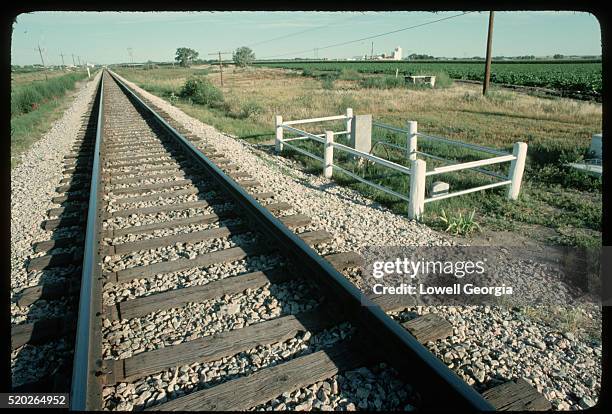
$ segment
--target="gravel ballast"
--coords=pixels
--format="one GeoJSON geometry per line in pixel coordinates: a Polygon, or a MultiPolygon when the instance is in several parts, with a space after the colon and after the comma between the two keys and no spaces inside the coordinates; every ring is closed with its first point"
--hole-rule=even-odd
{"type": "MultiPolygon", "coordinates": [[[[545,395],[555,409],[563,410],[585,408],[597,401],[600,389],[601,365],[601,343],[585,336],[559,331],[559,327],[551,325],[508,308],[466,306],[462,307],[421,307],[404,311],[420,314],[431,312],[439,313],[453,324],[457,335],[446,340],[428,344],[431,350],[479,390],[492,386],[491,379],[506,380],[523,377],[545,395]]],[[[395,214],[350,189],[338,185],[322,177],[303,173],[296,162],[267,154],[251,145],[219,132],[214,128],[187,115],[167,102],[126,80],[126,84],[164,110],[191,133],[203,138],[207,145],[211,145],[261,184],[261,191],[274,191],[276,200],[290,203],[296,213],[308,215],[312,220],[309,230],[328,230],[335,240],[329,246],[332,251],[356,251],[369,246],[393,246],[416,245],[445,246],[454,244],[451,240],[423,225],[395,214]]],[[[600,308],[595,307],[583,316],[601,327],[600,308]]],[[[407,320],[405,315],[391,315],[401,321],[407,320]]]]}
{"type": "MultiPolygon", "coordinates": [[[[29,273],[25,270],[28,259],[40,256],[45,253],[33,253],[32,243],[49,239],[51,233],[42,229],[41,224],[47,217],[47,210],[56,206],[51,199],[57,195],[56,190],[63,176],[64,156],[69,154],[76,139],[89,103],[94,97],[100,73],[91,80],[81,85],[75,95],[74,100],[66,111],[36,143],[20,157],[20,163],[11,170],[11,324],[19,324],[64,315],[68,309],[65,305],[65,300],[39,301],[29,306],[18,307],[15,302],[17,294],[26,287],[61,279],[75,269],[70,266],[49,271],[34,271],[29,273]]],[[[12,380],[14,386],[33,381],[52,374],[52,370],[57,368],[61,360],[71,355],[62,339],[39,346],[26,345],[14,350],[11,355],[12,380]]]]}

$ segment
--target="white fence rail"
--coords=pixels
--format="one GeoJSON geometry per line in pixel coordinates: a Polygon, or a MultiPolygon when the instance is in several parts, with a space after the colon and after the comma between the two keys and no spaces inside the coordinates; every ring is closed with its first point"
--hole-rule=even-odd
{"type": "MultiPolygon", "coordinates": [[[[289,121],[283,122],[282,116],[275,116],[276,132],[275,148],[278,153],[286,146],[300,153],[323,163],[323,173],[325,177],[331,178],[335,169],[359,181],[379,190],[397,197],[408,202],[408,214],[410,218],[419,219],[423,213],[425,204],[431,202],[502,186],[508,186],[507,198],[513,200],[518,198],[526,159],[527,143],[515,142],[512,154],[491,148],[421,133],[417,132],[417,121],[409,121],[405,129],[377,122],[371,122],[374,126],[400,133],[406,134],[406,154],[412,166],[408,167],[334,141],[334,136],[351,135],[353,114],[352,108],[348,108],[344,115],[289,121]],[[410,177],[410,193],[406,195],[372,182],[334,163],[334,154],[335,150],[347,153],[361,160],[366,160],[406,175],[410,177]],[[426,198],[426,177],[463,170],[474,170],[500,180],[494,183],[426,198]],[[461,163],[418,151],[418,139],[434,141],[495,155],[495,157],[461,163]],[[295,127],[297,125],[339,120],[345,120],[346,129],[338,132],[328,130],[323,134],[313,134],[295,127]],[[289,141],[312,140],[323,144],[323,158],[317,155],[289,143],[289,141]],[[510,162],[509,175],[505,176],[479,167],[497,164],[510,162]],[[434,168],[428,172],[426,160],[418,159],[418,155],[442,161],[449,165],[434,168]],[[297,134],[295,138],[284,138],[284,130],[297,134]]],[[[400,149],[405,149],[395,144],[388,145],[400,149]]]]}

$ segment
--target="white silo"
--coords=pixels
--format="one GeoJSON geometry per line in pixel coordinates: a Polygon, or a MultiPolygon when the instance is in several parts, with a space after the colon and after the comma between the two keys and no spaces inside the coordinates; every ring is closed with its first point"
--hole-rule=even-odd
{"type": "Polygon", "coordinates": [[[401,60],[402,58],[402,50],[400,46],[396,47],[393,53],[393,60],[401,60]]]}

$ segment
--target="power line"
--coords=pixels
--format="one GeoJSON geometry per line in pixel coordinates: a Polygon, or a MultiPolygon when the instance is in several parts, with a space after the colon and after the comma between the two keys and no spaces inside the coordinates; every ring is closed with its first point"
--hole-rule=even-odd
{"type": "MultiPolygon", "coordinates": [[[[325,28],[333,26],[338,24],[338,22],[334,22],[329,24],[315,27],[296,32],[286,35],[281,36],[247,45],[247,47],[251,47],[262,44],[271,42],[276,40],[280,40],[284,39],[308,32],[325,28]]],[[[360,16],[352,16],[349,18],[341,21],[341,23],[354,19],[360,16]]]]}
{"type": "MultiPolygon", "coordinates": [[[[318,48],[318,50],[322,50],[345,45],[359,42],[388,35],[391,34],[421,27],[431,24],[458,17],[460,17],[473,12],[474,11],[468,11],[460,14],[447,17],[424,23],[395,30],[383,33],[362,38],[343,42],[330,45],[318,48]]],[[[310,52],[312,48],[309,49],[304,50],[297,52],[293,52],[264,57],[260,59],[266,59],[285,56],[306,53],[310,52]]]]}

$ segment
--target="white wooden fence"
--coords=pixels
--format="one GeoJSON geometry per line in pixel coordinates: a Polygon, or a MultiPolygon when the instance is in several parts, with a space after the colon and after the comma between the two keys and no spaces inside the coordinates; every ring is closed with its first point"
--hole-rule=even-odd
{"type": "Polygon", "coordinates": [[[324,177],[332,178],[334,168],[356,180],[404,200],[408,202],[408,216],[413,219],[420,219],[426,203],[502,186],[508,186],[507,198],[514,201],[518,198],[526,160],[527,144],[523,142],[515,142],[512,154],[491,148],[462,142],[418,132],[416,121],[409,121],[405,129],[372,121],[373,126],[405,134],[407,138],[406,153],[411,164],[410,168],[350,147],[334,141],[334,136],[351,134],[353,110],[349,107],[344,115],[298,120],[284,121],[280,115],[275,118],[276,134],[275,146],[278,153],[286,146],[304,155],[322,162],[324,177]],[[410,193],[406,195],[372,182],[349,171],[334,163],[334,150],[338,150],[383,166],[410,176],[410,193]],[[498,182],[425,198],[426,177],[462,170],[474,170],[496,178],[498,182]],[[418,139],[444,143],[494,155],[493,157],[469,162],[460,163],[418,151],[418,139]],[[334,121],[345,120],[345,130],[337,132],[328,130],[323,134],[313,134],[295,127],[296,125],[334,121]],[[290,144],[291,141],[312,140],[324,145],[322,157],[290,144]],[[510,162],[509,174],[505,176],[479,167],[510,162]],[[418,159],[418,155],[442,161],[450,165],[436,167],[428,171],[426,160],[418,159]],[[298,137],[284,138],[284,131],[296,133],[298,137]]]}

